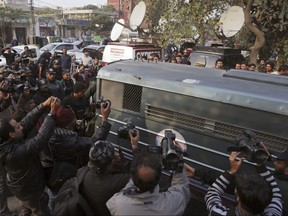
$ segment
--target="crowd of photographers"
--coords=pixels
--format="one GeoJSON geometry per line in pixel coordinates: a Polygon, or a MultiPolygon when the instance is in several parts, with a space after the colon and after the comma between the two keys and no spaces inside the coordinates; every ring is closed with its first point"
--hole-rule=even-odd
{"type": "MultiPolygon", "coordinates": [[[[106,141],[111,126],[108,121],[112,103],[108,100],[101,99],[92,104],[90,98],[95,92],[95,83],[92,79],[87,82],[82,74],[83,81],[71,82],[70,72],[63,70],[60,77],[55,77],[61,67],[61,60],[50,57],[45,60],[40,60],[39,65],[48,63],[52,59],[51,68],[33,73],[29,70],[24,71],[23,67],[29,67],[34,64],[30,61],[26,64],[22,60],[28,58],[22,56],[19,62],[15,58],[8,68],[3,69],[0,86],[0,215],[154,215],[183,215],[191,198],[188,177],[197,177],[204,181],[207,177],[211,185],[205,197],[207,208],[209,215],[283,215],[283,205],[282,197],[283,193],[273,175],[265,166],[265,162],[272,156],[261,142],[259,147],[250,146],[248,140],[255,135],[247,132],[239,141],[239,145],[248,149],[245,155],[241,149],[233,150],[229,159],[232,168],[221,175],[197,169],[185,164],[183,157],[184,153],[175,140],[175,135],[172,131],[166,130],[160,147],[143,149],[138,145],[140,134],[133,124],[128,124],[118,130],[118,139],[130,139],[133,157],[131,164],[125,159],[120,148],[106,141]],[[257,163],[257,173],[242,173],[238,172],[244,158],[257,163]],[[230,209],[220,200],[224,192],[235,194],[236,206],[230,209]],[[14,196],[22,202],[19,212],[11,212],[7,204],[9,196],[14,196]],[[163,170],[172,172],[171,184],[163,189],[159,185],[163,170]],[[97,115],[96,109],[102,115],[100,126],[95,126],[97,115]],[[17,73],[18,67],[21,72],[17,73]]],[[[281,180],[287,181],[288,171],[288,160],[287,151],[283,155],[279,155],[275,163],[275,176],[281,180]]],[[[187,213],[193,216],[193,210],[187,213]]]]}

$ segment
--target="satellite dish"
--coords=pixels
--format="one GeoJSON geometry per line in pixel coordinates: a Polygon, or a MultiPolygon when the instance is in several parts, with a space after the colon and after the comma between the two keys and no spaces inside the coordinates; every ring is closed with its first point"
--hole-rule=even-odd
{"type": "Polygon", "coordinates": [[[144,19],[146,11],[146,5],[144,1],[141,1],[135,6],[131,14],[130,21],[130,28],[135,31],[140,26],[144,19]]]}
{"type": "Polygon", "coordinates": [[[244,23],[245,19],[244,17],[244,13],[242,8],[238,6],[234,6],[229,8],[228,9],[228,10],[223,13],[220,19],[220,21],[222,24],[222,29],[223,33],[227,38],[230,37],[234,36],[242,27],[244,23]]]}
{"type": "Polygon", "coordinates": [[[123,20],[125,19],[119,19],[115,24],[113,27],[113,29],[112,29],[110,37],[112,41],[114,41],[118,40],[118,39],[121,35],[124,28],[125,21],[123,20]]]}

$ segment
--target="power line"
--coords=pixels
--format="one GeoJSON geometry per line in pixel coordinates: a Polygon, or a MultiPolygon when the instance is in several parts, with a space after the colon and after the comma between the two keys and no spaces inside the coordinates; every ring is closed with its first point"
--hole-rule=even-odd
{"type": "Polygon", "coordinates": [[[54,4],[49,3],[39,0],[37,1],[40,2],[42,4],[48,5],[48,6],[56,8],[61,7],[54,4]]]}

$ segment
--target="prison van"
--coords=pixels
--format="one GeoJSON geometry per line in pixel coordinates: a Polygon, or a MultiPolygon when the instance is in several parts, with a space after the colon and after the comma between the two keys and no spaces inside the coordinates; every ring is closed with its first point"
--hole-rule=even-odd
{"type": "Polygon", "coordinates": [[[103,67],[109,63],[120,60],[125,60],[130,59],[134,60],[135,58],[139,59],[139,58],[143,59],[147,59],[151,54],[157,54],[161,59],[161,53],[162,51],[160,47],[150,44],[128,44],[112,43],[108,43],[110,44],[106,45],[103,54],[102,63],[103,67]]]}
{"type": "MultiPolygon", "coordinates": [[[[104,67],[99,72],[97,78],[97,97],[101,96],[112,101],[112,110],[109,120],[112,126],[108,140],[120,145],[124,150],[125,155],[132,155],[129,140],[118,140],[117,135],[117,130],[128,122],[132,122],[140,132],[140,147],[145,148],[150,145],[158,145],[164,130],[172,130],[176,135],[176,139],[186,148],[187,154],[184,161],[195,167],[201,167],[221,172],[231,167],[228,160],[230,154],[226,148],[235,145],[235,138],[246,129],[253,131],[261,141],[265,143],[269,150],[280,152],[288,147],[288,135],[287,131],[288,115],[288,77],[251,72],[233,70],[227,71],[208,68],[195,68],[191,66],[130,60],[117,62],[104,67]]],[[[205,190],[199,182],[191,180],[196,191],[205,190]]],[[[249,162],[245,162],[246,166],[251,166],[249,162]]]]}

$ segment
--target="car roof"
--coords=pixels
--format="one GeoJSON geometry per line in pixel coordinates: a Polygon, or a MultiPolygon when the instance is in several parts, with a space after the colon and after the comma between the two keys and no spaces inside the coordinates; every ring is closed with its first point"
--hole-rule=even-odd
{"type": "Polygon", "coordinates": [[[93,48],[97,49],[100,48],[107,46],[105,45],[88,45],[84,47],[83,48],[83,49],[88,48],[93,48]]]}
{"type": "Polygon", "coordinates": [[[39,47],[35,45],[21,45],[17,46],[13,46],[12,49],[23,49],[24,51],[24,47],[27,46],[28,46],[29,49],[35,49],[33,48],[37,49],[38,48],[39,50],[39,47]]]}
{"type": "MultiPolygon", "coordinates": [[[[54,43],[49,43],[49,44],[60,45],[64,44],[64,45],[71,45],[72,44],[73,45],[73,43],[54,42],[54,43]]],[[[48,45],[48,44],[47,45],[48,45]]]]}

